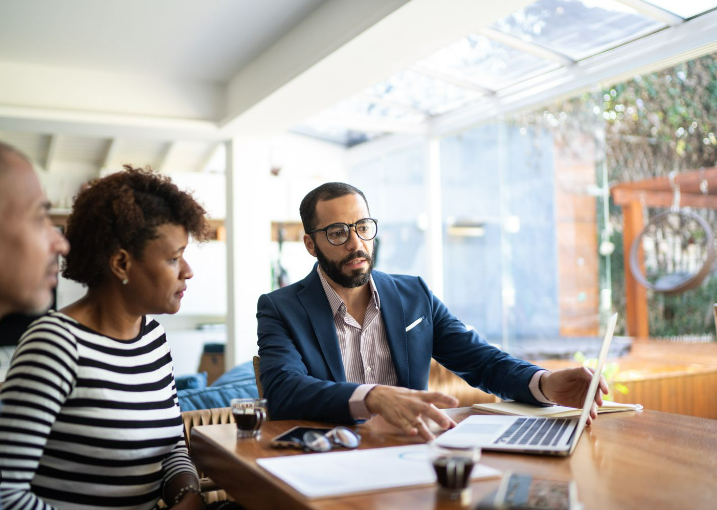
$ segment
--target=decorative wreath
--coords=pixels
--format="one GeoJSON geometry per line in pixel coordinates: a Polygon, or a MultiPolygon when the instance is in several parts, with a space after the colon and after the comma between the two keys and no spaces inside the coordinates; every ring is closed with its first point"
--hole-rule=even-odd
{"type": "Polygon", "coordinates": [[[672,295],[681,293],[699,286],[710,272],[716,255],[712,230],[707,222],[700,216],[689,210],[682,209],[668,211],[657,215],[648,222],[632,244],[629,262],[631,271],[635,279],[643,286],[656,292],[672,295]],[[645,253],[644,267],[646,272],[643,274],[638,257],[641,246],[645,253]]]}

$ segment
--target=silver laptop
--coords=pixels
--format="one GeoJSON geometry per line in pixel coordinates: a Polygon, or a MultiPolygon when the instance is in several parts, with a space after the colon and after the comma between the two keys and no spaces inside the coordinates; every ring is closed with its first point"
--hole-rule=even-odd
{"type": "Polygon", "coordinates": [[[476,415],[468,417],[452,429],[441,434],[435,441],[440,446],[453,447],[478,446],[487,450],[561,456],[568,456],[572,454],[583,431],[599,384],[601,374],[613,335],[617,320],[617,312],[609,320],[600,351],[597,366],[590,384],[580,418],[548,418],[495,415],[476,415]]]}

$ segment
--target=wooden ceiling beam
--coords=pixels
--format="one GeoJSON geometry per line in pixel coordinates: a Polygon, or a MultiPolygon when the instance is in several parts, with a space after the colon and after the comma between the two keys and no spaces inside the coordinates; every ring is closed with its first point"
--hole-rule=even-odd
{"type": "MultiPolygon", "coordinates": [[[[709,195],[713,195],[717,196],[717,167],[712,167],[702,170],[691,170],[679,172],[675,177],[675,182],[680,188],[682,194],[692,193],[701,194],[700,185],[703,179],[707,179],[709,195]]],[[[651,191],[660,191],[673,192],[667,175],[653,178],[642,180],[617,184],[611,187],[611,189],[625,189],[651,191]]]]}
{"type": "MultiPolygon", "coordinates": [[[[623,206],[636,201],[647,207],[661,207],[668,208],[673,205],[674,197],[672,191],[656,191],[636,189],[614,188],[610,191],[615,205],[623,206]]],[[[717,195],[706,195],[699,193],[689,193],[681,192],[680,203],[680,207],[685,207],[717,209],[717,195]]]]}

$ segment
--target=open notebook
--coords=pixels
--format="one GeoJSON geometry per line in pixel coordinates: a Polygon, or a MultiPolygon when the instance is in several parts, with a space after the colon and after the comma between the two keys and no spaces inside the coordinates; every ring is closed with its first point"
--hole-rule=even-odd
{"type": "MultiPolygon", "coordinates": [[[[556,405],[545,407],[538,406],[516,402],[509,401],[505,402],[478,404],[473,404],[473,408],[477,410],[489,412],[494,414],[524,416],[543,417],[560,418],[580,416],[581,409],[556,405]]],[[[599,406],[598,413],[605,413],[640,410],[643,408],[640,404],[628,404],[605,401],[603,401],[603,406],[599,406]]]]}

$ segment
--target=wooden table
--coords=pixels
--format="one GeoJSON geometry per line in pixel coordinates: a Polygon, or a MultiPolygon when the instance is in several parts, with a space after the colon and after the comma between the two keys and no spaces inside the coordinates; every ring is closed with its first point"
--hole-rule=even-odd
{"type": "MultiPolygon", "coordinates": [[[[600,415],[591,428],[586,429],[572,458],[556,458],[500,453],[483,453],[481,463],[500,469],[534,474],[560,480],[576,479],[579,498],[587,509],[639,509],[714,508],[717,500],[717,421],[652,411],[600,415]]],[[[436,500],[436,486],[422,486],[335,498],[309,500],[255,464],[258,458],[286,455],[303,455],[300,451],[271,449],[270,439],[296,425],[319,426],[327,424],[294,420],[265,422],[260,439],[237,440],[235,425],[198,426],[191,431],[192,458],[204,472],[249,510],[269,509],[336,510],[361,509],[458,509],[458,504],[436,500]]],[[[361,448],[385,447],[415,443],[420,441],[390,433],[375,424],[364,424],[355,428],[363,437],[361,448]]],[[[498,487],[498,479],[473,482],[473,505],[498,487]]],[[[467,407],[448,411],[458,422],[471,414],[481,414],[467,407]]]]}

